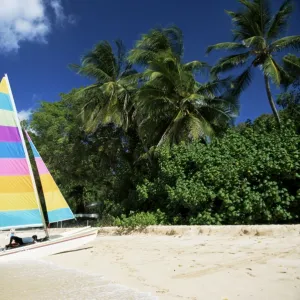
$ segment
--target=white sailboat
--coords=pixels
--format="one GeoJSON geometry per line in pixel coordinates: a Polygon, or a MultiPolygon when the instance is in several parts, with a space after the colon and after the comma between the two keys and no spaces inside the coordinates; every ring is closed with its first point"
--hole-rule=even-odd
{"type": "MultiPolygon", "coordinates": [[[[68,251],[88,243],[96,238],[98,230],[94,228],[87,227],[74,230],[58,235],[53,236],[49,235],[44,216],[31,164],[26,146],[24,135],[17,115],[17,111],[7,75],[5,75],[0,82],[0,229],[43,227],[46,237],[48,237],[47,241],[36,243],[7,250],[4,248],[0,249],[0,261],[4,261],[28,258],[38,258],[61,252],[68,251]]],[[[75,218],[70,208],[59,189],[27,132],[24,133],[29,142],[35,160],[43,191],[49,223],[54,223],[75,218]]]]}

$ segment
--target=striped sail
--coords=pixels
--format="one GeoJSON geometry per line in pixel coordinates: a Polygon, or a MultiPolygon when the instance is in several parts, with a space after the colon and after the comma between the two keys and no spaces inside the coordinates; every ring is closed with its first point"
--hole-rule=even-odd
{"type": "Polygon", "coordinates": [[[40,178],[44,196],[48,215],[49,223],[67,220],[75,218],[72,212],[63,196],[49,171],[32,141],[28,133],[25,132],[33,153],[37,167],[40,178]]]}
{"type": "Polygon", "coordinates": [[[23,146],[19,124],[16,119],[17,115],[10,94],[10,90],[7,78],[3,77],[0,84],[0,228],[6,228],[37,227],[42,226],[42,220],[32,180],[29,169],[28,161],[23,146]]]}

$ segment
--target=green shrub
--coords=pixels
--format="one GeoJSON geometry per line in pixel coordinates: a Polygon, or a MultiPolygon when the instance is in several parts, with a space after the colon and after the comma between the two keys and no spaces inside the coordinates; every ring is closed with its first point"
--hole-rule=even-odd
{"type": "Polygon", "coordinates": [[[166,220],[165,214],[163,213],[159,210],[158,209],[155,213],[147,212],[139,212],[137,213],[131,212],[127,218],[127,216],[123,214],[119,217],[118,217],[114,220],[114,224],[115,226],[128,228],[145,227],[151,225],[160,225],[165,223],[165,218],[166,220]]]}
{"type": "Polygon", "coordinates": [[[108,214],[104,214],[106,215],[102,215],[101,219],[98,221],[97,225],[98,227],[107,226],[113,226],[115,221],[115,219],[112,215],[108,214]]]}
{"type": "Polygon", "coordinates": [[[299,222],[300,210],[300,136],[295,134],[294,129],[273,130],[270,126],[269,131],[257,130],[255,125],[248,124],[242,128],[229,130],[223,138],[213,140],[208,146],[198,141],[188,145],[184,144],[168,149],[162,149],[158,150],[159,170],[158,175],[152,180],[145,180],[143,184],[138,187],[139,197],[145,201],[152,202],[156,199],[165,199],[160,202],[162,211],[166,212],[172,224],[255,224],[286,223],[299,222]]]}

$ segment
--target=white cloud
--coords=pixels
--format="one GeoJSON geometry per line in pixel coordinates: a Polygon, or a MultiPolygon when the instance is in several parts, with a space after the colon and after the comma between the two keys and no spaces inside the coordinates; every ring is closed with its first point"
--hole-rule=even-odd
{"type": "Polygon", "coordinates": [[[49,12],[51,12],[54,16],[54,20],[60,24],[67,23],[74,24],[75,17],[71,15],[66,15],[63,8],[61,0],[0,0],[0,49],[2,53],[4,52],[17,51],[20,47],[20,42],[28,41],[31,42],[41,42],[46,43],[46,37],[51,31],[51,20],[49,12]]]}
{"type": "Polygon", "coordinates": [[[65,23],[66,22],[71,24],[75,24],[76,22],[76,20],[74,16],[72,15],[65,15],[61,0],[50,0],[50,5],[54,11],[57,23],[58,23],[61,25],[65,23]]]}
{"type": "Polygon", "coordinates": [[[31,108],[27,110],[20,110],[22,111],[18,112],[18,116],[20,121],[26,120],[30,120],[29,119],[32,114],[32,110],[31,108]]]}

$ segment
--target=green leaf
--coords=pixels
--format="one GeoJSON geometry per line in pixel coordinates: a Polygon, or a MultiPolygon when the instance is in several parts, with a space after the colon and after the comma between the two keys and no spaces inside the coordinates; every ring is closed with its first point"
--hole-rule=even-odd
{"type": "Polygon", "coordinates": [[[290,36],[282,38],[273,42],[270,46],[270,50],[273,52],[283,51],[284,50],[290,48],[297,50],[299,50],[300,48],[300,35],[296,36],[290,36]]]}
{"type": "Polygon", "coordinates": [[[239,43],[229,42],[222,42],[224,43],[220,43],[213,45],[209,46],[206,51],[206,54],[208,54],[212,51],[215,50],[242,50],[246,48],[243,44],[239,43]]]}
{"type": "Polygon", "coordinates": [[[253,37],[243,40],[243,44],[248,48],[254,48],[256,52],[257,51],[263,50],[266,46],[266,42],[264,38],[260,36],[253,36],[253,37]]]}
{"type": "Polygon", "coordinates": [[[196,73],[201,72],[199,73],[204,73],[204,74],[212,68],[207,64],[208,63],[197,61],[193,61],[191,62],[185,63],[183,66],[183,70],[186,71],[194,72],[196,73]]]}
{"type": "Polygon", "coordinates": [[[226,58],[221,58],[215,66],[211,69],[212,74],[217,74],[219,73],[228,71],[233,69],[239,66],[245,65],[247,61],[251,54],[250,52],[246,52],[244,53],[238,54],[225,57],[226,58]]]}
{"type": "Polygon", "coordinates": [[[281,81],[280,71],[278,70],[277,65],[273,59],[273,58],[269,56],[265,61],[263,65],[262,66],[264,74],[271,78],[275,85],[280,85],[281,81]]]}
{"type": "Polygon", "coordinates": [[[287,71],[295,77],[295,80],[299,75],[300,77],[300,57],[296,57],[298,56],[292,54],[288,54],[283,57],[284,66],[287,71]]]}
{"type": "Polygon", "coordinates": [[[270,21],[268,26],[267,39],[271,40],[279,36],[284,30],[287,26],[287,23],[290,16],[293,11],[293,7],[292,2],[291,0],[285,0],[276,14],[270,21]]]}
{"type": "Polygon", "coordinates": [[[238,96],[251,84],[252,80],[252,69],[253,68],[249,67],[238,76],[232,81],[231,93],[233,93],[233,95],[238,96]]]}

